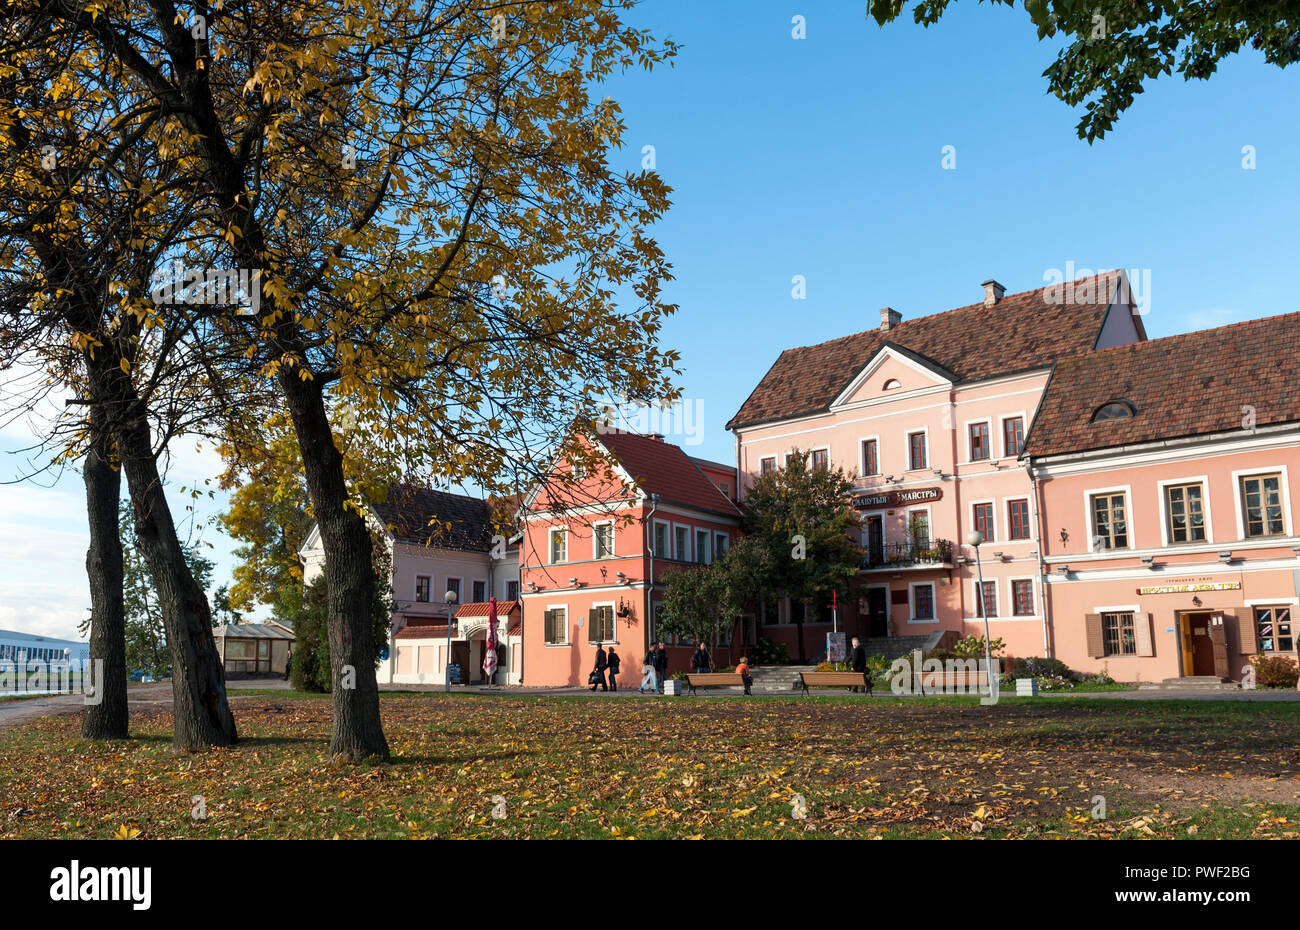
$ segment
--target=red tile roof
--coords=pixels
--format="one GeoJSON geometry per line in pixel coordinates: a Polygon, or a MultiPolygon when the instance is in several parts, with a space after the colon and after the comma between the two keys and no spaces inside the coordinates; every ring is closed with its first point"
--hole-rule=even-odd
{"type": "MultiPolygon", "coordinates": [[[[485,617],[489,615],[490,602],[469,602],[461,605],[455,614],[456,618],[465,617],[485,617]]],[[[497,602],[498,615],[502,616],[522,609],[522,602],[513,600],[502,600],[497,602]]]]}
{"type": "Polygon", "coordinates": [[[1080,291],[1087,286],[1094,295],[1116,291],[1121,272],[1112,271],[1074,282],[1075,293],[1081,296],[1073,302],[1054,300],[1047,287],[1005,296],[990,308],[982,302],[937,314],[899,321],[887,334],[874,329],[811,346],[789,349],[783,352],[726,427],[731,429],[824,412],[885,344],[891,344],[961,382],[1050,367],[1059,358],[1088,351],[1096,345],[1110,301],[1086,302],[1080,291]]]}
{"type": "Polygon", "coordinates": [[[631,432],[613,431],[600,433],[597,437],[645,492],[658,495],[666,503],[673,503],[728,516],[739,517],[740,512],[736,505],[724,495],[681,448],[665,441],[631,432]]]}
{"type": "Polygon", "coordinates": [[[1243,417],[1253,408],[1256,427],[1300,421],[1300,312],[1090,352],[1057,362],[1025,444],[1025,454],[1039,456],[1079,452],[1128,444],[1243,430],[1243,417]],[[1128,401],[1136,411],[1132,418],[1091,422],[1095,411],[1110,401],[1128,401]]]}

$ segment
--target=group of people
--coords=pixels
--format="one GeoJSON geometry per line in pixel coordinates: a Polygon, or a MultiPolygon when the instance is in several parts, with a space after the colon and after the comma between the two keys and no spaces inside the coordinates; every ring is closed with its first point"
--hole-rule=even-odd
{"type": "MultiPolygon", "coordinates": [[[[643,678],[637,693],[663,693],[668,667],[668,653],[664,642],[659,642],[651,645],[645,656],[643,664],[643,678]]],[[[617,677],[621,664],[621,659],[612,644],[607,652],[603,646],[598,645],[594,667],[588,678],[590,690],[617,691],[617,677]]],[[[691,670],[695,673],[708,673],[712,664],[712,659],[705,645],[700,644],[691,657],[691,670]]],[[[742,678],[745,694],[750,694],[752,679],[746,657],[741,656],[735,670],[742,678]]]]}

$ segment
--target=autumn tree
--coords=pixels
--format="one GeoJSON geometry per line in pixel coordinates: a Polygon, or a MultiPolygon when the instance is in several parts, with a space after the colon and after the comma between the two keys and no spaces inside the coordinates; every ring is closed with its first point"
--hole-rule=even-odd
{"type": "Polygon", "coordinates": [[[174,196],[183,168],[140,141],[157,116],[123,104],[120,82],[101,69],[89,84],[73,83],[69,63],[88,68],[94,58],[76,27],[60,27],[32,11],[12,4],[4,21],[7,41],[0,56],[0,143],[8,170],[0,184],[0,367],[45,370],[42,390],[66,392],[73,414],[56,422],[46,443],[58,465],[83,455],[92,544],[87,559],[92,598],[91,657],[104,662],[106,700],[83,715],[83,734],[96,738],[126,736],[123,569],[118,533],[119,469],[127,479],[134,533],[155,582],[172,653],[176,746],[190,750],[236,739],[204,593],[190,573],[163,488],[159,459],[171,438],[210,420],[214,406],[229,401],[208,355],[202,365],[180,347],[204,342],[201,320],[167,320],[151,313],[146,300],[153,269],[188,226],[188,200],[174,196]]]}
{"type": "Polygon", "coordinates": [[[140,108],[158,116],[147,135],[200,174],[205,218],[225,242],[207,258],[260,272],[260,304],[256,312],[224,319],[223,344],[242,349],[248,372],[275,379],[293,425],[327,560],[331,658],[336,676],[355,671],[356,689],[335,688],[331,753],[356,758],[386,755],[366,621],[373,588],[365,523],[353,505],[331,425],[331,409],[346,401],[362,424],[392,446],[388,455],[453,483],[471,481],[492,491],[524,470],[543,471],[537,457],[575,420],[594,422],[605,397],[671,398],[677,355],[657,346],[662,317],[673,309],[660,292],[671,270],[647,229],[666,208],[668,190],[652,172],[619,173],[608,165],[624,131],[615,102],[590,92],[617,69],[657,64],[674,50],[618,19],[630,2],[585,0],[547,4],[483,2],[385,3],[309,0],[184,9],[162,0],[145,7],[108,1],[88,10],[70,0],[57,0],[39,9],[98,42],[102,62],[70,62],[71,84],[94,85],[101,70],[130,75],[140,108]]]}
{"type": "Polygon", "coordinates": [[[742,529],[766,550],[770,570],[765,593],[790,596],[796,625],[800,663],[807,660],[803,626],[810,611],[830,603],[833,593],[846,602],[857,591],[864,552],[854,536],[860,525],[851,503],[852,478],[839,466],[810,467],[808,452],[796,450],[787,458],[785,466],[758,476],[746,496],[746,508],[742,529]]]}
{"type": "Polygon", "coordinates": [[[772,567],[770,551],[760,538],[740,537],[726,553],[707,565],[674,570],[665,576],[658,635],[671,635],[715,646],[728,632],[733,640],[743,614],[764,591],[772,567]]]}
{"type": "MultiPolygon", "coordinates": [[[[1266,62],[1283,67],[1300,60],[1300,25],[1294,0],[1231,0],[1211,3],[1182,0],[1154,3],[1133,3],[1126,0],[1097,0],[1084,4],[1054,0],[1025,0],[1023,7],[1042,39],[1065,39],[1055,61],[1044,71],[1049,91],[1070,106],[1084,105],[1084,113],[1076,127],[1079,138],[1091,142],[1104,137],[1150,81],[1177,71],[1186,80],[1211,78],[1222,61],[1248,48],[1261,52],[1266,62]]],[[[928,27],[941,19],[952,0],[921,0],[913,5],[913,20],[928,27]]],[[[896,19],[907,6],[907,0],[870,0],[868,14],[882,26],[896,19]]],[[[989,0],[993,3],[1015,6],[1015,0],[989,0]]]]}

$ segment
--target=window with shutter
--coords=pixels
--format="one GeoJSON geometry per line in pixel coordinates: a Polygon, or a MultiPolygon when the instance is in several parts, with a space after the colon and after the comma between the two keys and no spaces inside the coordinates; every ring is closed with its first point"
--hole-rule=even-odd
{"type": "Polygon", "coordinates": [[[1145,614],[1137,614],[1134,618],[1134,630],[1136,645],[1136,654],[1140,656],[1154,656],[1154,652],[1152,628],[1152,616],[1149,612],[1145,614]]]}
{"type": "Polygon", "coordinates": [[[1254,619],[1250,611],[1240,612],[1224,611],[1225,616],[1229,619],[1229,624],[1235,628],[1235,636],[1238,646],[1239,653],[1243,655],[1253,655],[1257,650],[1254,619]]]}
{"type": "Polygon", "coordinates": [[[1085,618],[1087,653],[1090,657],[1100,658],[1106,655],[1102,623],[1102,616],[1098,614],[1087,614],[1085,618]]]}

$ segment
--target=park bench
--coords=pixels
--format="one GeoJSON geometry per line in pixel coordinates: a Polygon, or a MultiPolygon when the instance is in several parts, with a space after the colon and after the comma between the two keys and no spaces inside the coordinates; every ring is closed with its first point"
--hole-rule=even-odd
{"type": "Polygon", "coordinates": [[[872,690],[872,677],[870,672],[836,671],[828,671],[818,672],[799,672],[804,694],[808,695],[810,687],[864,687],[869,694],[872,690]]]}
{"type": "Polygon", "coordinates": [[[694,695],[698,687],[743,686],[743,680],[741,675],[734,673],[687,673],[687,683],[694,695]]]}

